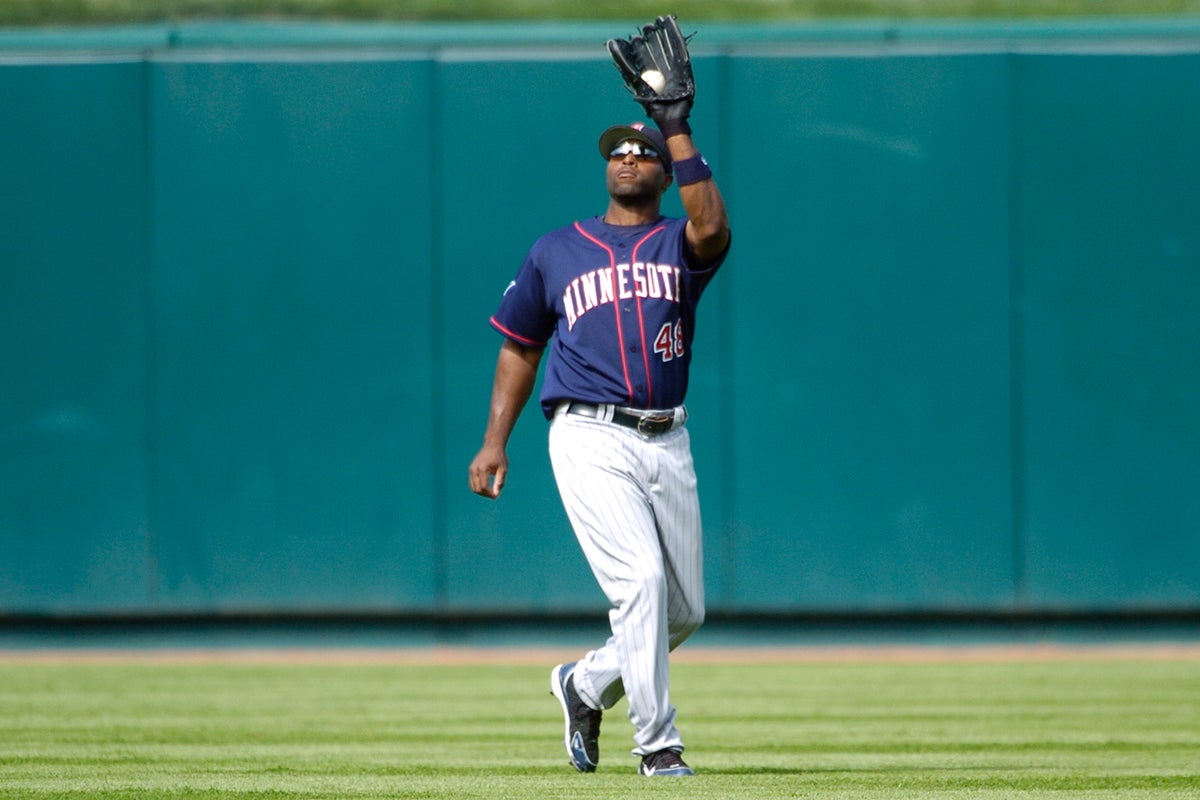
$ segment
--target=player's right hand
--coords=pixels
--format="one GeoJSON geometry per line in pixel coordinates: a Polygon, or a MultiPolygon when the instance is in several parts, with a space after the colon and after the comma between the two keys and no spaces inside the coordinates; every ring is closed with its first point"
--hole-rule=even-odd
{"type": "Polygon", "coordinates": [[[485,446],[475,457],[469,468],[469,484],[472,492],[489,499],[496,499],[502,490],[505,481],[508,468],[508,463],[506,455],[503,449],[497,449],[485,446]]]}

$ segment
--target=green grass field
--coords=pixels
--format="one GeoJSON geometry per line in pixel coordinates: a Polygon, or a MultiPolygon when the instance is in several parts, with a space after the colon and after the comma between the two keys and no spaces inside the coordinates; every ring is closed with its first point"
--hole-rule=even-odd
{"type": "Polygon", "coordinates": [[[561,717],[548,691],[548,664],[480,666],[366,663],[34,663],[0,662],[0,798],[478,798],[683,798],[1007,798],[1194,798],[1200,795],[1200,662],[1193,657],[1166,659],[936,660],[798,661],[791,663],[684,663],[674,666],[674,694],[696,779],[638,778],[623,703],[608,714],[603,731],[601,771],[582,776],[569,769],[560,745],[561,717]]]}

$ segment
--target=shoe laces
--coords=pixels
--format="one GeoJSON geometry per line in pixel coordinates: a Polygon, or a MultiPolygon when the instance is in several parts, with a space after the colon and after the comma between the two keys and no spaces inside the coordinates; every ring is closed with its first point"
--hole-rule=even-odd
{"type": "Polygon", "coordinates": [[[671,749],[664,749],[656,752],[645,757],[645,761],[650,768],[657,771],[682,767],[687,767],[686,763],[683,761],[679,752],[671,749]]]}

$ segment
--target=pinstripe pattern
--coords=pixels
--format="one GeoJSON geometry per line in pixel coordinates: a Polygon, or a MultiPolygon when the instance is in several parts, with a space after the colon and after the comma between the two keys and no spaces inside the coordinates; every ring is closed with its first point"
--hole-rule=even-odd
{"type": "Polygon", "coordinates": [[[560,408],[550,428],[550,455],[560,495],[588,563],[611,605],[610,620],[612,635],[605,645],[587,654],[575,668],[575,687],[593,707],[610,708],[625,694],[634,728],[635,754],[644,755],[666,748],[683,749],[669,695],[668,654],[703,623],[702,531],[696,479],[686,426],[652,439],[614,424],[562,413],[560,408]]]}

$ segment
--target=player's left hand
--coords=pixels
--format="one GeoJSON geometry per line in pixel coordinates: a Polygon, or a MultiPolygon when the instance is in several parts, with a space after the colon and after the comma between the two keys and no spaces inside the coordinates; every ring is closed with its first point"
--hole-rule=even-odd
{"type": "MultiPolygon", "coordinates": [[[[695,97],[695,85],[688,47],[688,37],[683,36],[674,15],[658,16],[655,22],[644,26],[641,34],[625,39],[609,39],[606,45],[627,87],[649,116],[667,136],[677,132],[688,132],[687,122],[695,97]],[[650,70],[661,74],[661,87],[652,85],[644,78],[650,70]]],[[[652,82],[659,82],[658,76],[650,75],[652,82]]]]}

